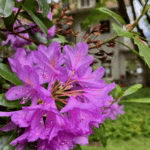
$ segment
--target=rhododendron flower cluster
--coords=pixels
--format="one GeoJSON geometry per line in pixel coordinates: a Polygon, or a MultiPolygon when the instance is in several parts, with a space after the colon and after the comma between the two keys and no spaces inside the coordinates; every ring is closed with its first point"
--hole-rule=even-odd
{"type": "Polygon", "coordinates": [[[17,99],[21,99],[20,103],[23,104],[31,100],[31,105],[22,107],[22,110],[9,112],[0,112],[0,116],[10,116],[12,121],[0,129],[6,132],[10,130],[17,129],[18,137],[9,144],[14,146],[17,145],[16,150],[23,150],[30,142],[34,148],[38,150],[67,150],[74,149],[77,144],[83,145],[88,144],[88,135],[93,134],[93,127],[99,127],[99,124],[103,123],[106,118],[115,119],[117,114],[124,114],[122,110],[123,106],[119,106],[113,99],[113,97],[108,93],[115,88],[115,82],[107,85],[105,81],[101,79],[103,76],[105,71],[103,67],[98,68],[94,73],[90,65],[93,61],[93,56],[87,55],[88,51],[88,44],[81,42],[76,45],[74,49],[70,46],[66,45],[61,51],[61,44],[54,42],[47,47],[43,45],[39,45],[38,50],[35,50],[29,53],[29,52],[22,48],[18,48],[13,58],[9,58],[9,62],[11,66],[12,71],[16,73],[19,79],[22,81],[23,85],[10,87],[6,94],[6,98],[11,101],[17,99]]]}
{"type": "MultiPolygon", "coordinates": [[[[44,33],[38,28],[38,26],[37,28],[35,23],[24,23],[24,21],[23,20],[19,20],[19,23],[17,20],[14,25],[15,31],[17,33],[18,32],[20,36],[24,36],[22,37],[29,39],[32,33],[33,36],[36,33],[34,32],[39,32],[44,36],[46,37],[44,33]],[[22,32],[28,28],[29,30],[29,27],[31,31],[30,36],[28,32],[22,32]],[[20,24],[20,23],[22,23],[21,27],[20,24]],[[36,28],[33,28],[34,27],[36,28]]],[[[16,50],[17,48],[21,48],[25,45],[27,45],[31,44],[31,41],[29,41],[18,36],[17,34],[9,34],[9,32],[5,32],[5,33],[7,36],[7,40],[2,43],[2,47],[3,46],[9,43],[10,41],[11,47],[12,50],[16,50]]],[[[48,35],[47,39],[49,39],[55,35],[56,26],[55,25],[50,28],[48,28],[48,35]]],[[[51,10],[50,10],[47,16],[48,19],[52,20],[52,15],[51,10]]],[[[19,8],[14,7],[14,10],[13,8],[14,13],[17,13],[18,9],[19,8]]]]}

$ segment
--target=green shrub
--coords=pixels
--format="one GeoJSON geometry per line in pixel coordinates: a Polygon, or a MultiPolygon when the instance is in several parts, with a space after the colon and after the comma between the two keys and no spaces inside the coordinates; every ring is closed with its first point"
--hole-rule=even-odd
{"type": "MultiPolygon", "coordinates": [[[[114,139],[119,139],[128,140],[132,138],[133,137],[142,136],[146,137],[150,137],[150,104],[140,103],[123,103],[124,107],[125,114],[117,117],[119,118],[113,121],[109,119],[106,119],[104,123],[105,129],[105,134],[109,136],[109,138],[114,139]]],[[[150,87],[141,89],[137,92],[128,96],[124,97],[124,100],[129,99],[131,99],[139,97],[150,97],[150,87]]],[[[98,141],[98,139],[93,135],[92,134],[89,138],[90,141],[98,141]]]]}

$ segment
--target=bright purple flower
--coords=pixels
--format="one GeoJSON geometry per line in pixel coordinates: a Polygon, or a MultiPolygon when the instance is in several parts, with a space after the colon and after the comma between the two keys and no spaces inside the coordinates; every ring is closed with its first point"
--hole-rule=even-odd
{"type": "Polygon", "coordinates": [[[28,66],[26,65],[23,67],[19,69],[21,70],[18,70],[17,74],[20,79],[21,79],[24,84],[25,85],[15,86],[13,87],[6,92],[6,98],[9,100],[14,100],[18,99],[23,98],[21,102],[22,103],[24,104],[25,103],[31,99],[32,99],[32,105],[37,104],[37,97],[42,97],[50,95],[50,92],[45,89],[40,85],[39,80],[38,74],[32,69],[28,66]]]}
{"type": "Polygon", "coordinates": [[[85,43],[81,42],[76,45],[74,51],[73,48],[70,46],[66,45],[64,48],[66,62],[65,63],[69,73],[73,71],[75,71],[76,72],[78,76],[82,76],[83,75],[85,71],[93,61],[93,56],[89,55],[90,56],[87,56],[88,50],[88,45],[85,43]]]}
{"type": "MultiPolygon", "coordinates": [[[[17,36],[18,35],[14,35],[6,33],[7,37],[7,40],[2,43],[2,47],[3,46],[9,43],[10,42],[12,46],[11,46],[13,50],[17,48],[21,48],[25,45],[27,45],[31,44],[31,42],[22,38],[17,36]]],[[[23,37],[29,38],[29,37],[28,33],[20,33],[20,35],[25,36],[23,37]]]]}
{"type": "Polygon", "coordinates": [[[18,9],[17,7],[14,7],[13,10],[14,13],[17,13],[18,9]]]}
{"type": "Polygon", "coordinates": [[[28,53],[24,50],[26,49],[20,48],[18,48],[16,52],[17,53],[15,53],[13,58],[8,58],[12,71],[16,73],[18,70],[21,64],[21,67],[25,67],[23,66],[27,65],[31,67],[33,66],[33,62],[32,53],[26,54],[28,53]]]}
{"type": "Polygon", "coordinates": [[[24,85],[13,87],[7,91],[6,96],[7,100],[13,100],[23,98],[23,103],[24,103],[31,99],[31,106],[25,107],[18,111],[12,112],[0,112],[0,116],[11,116],[11,122],[0,130],[7,131],[11,130],[17,126],[18,132],[18,138],[11,142],[13,146],[18,144],[16,150],[22,150],[31,142],[37,146],[33,149],[42,150],[69,150],[75,148],[77,144],[84,145],[88,143],[88,135],[93,134],[92,128],[94,126],[98,128],[100,123],[103,123],[105,119],[109,117],[113,120],[116,118],[117,114],[124,114],[122,110],[123,106],[119,106],[109,94],[115,87],[114,83],[107,85],[106,82],[101,79],[104,74],[104,69],[102,66],[93,72],[90,66],[93,60],[93,56],[87,56],[88,49],[88,45],[82,42],[77,44],[74,50],[69,46],[64,46],[64,55],[61,51],[61,46],[57,42],[53,42],[47,47],[42,45],[38,46],[38,50],[28,54],[22,49],[18,49],[13,58],[9,59],[12,69],[22,81],[24,85]],[[20,132],[21,127],[23,130],[20,132]]]}
{"type": "MultiPolygon", "coordinates": [[[[55,35],[56,26],[54,24],[54,26],[48,29],[48,34],[49,32],[48,39],[49,39],[55,35]]],[[[50,9],[48,16],[47,14],[47,19],[48,17],[51,21],[52,19],[52,14],[50,9]]]]}
{"type": "Polygon", "coordinates": [[[110,119],[115,120],[117,115],[119,114],[123,114],[126,113],[122,110],[124,106],[122,105],[120,106],[116,103],[115,103],[110,106],[106,108],[105,108],[103,112],[107,114],[107,117],[112,118],[110,119]]]}
{"type": "Polygon", "coordinates": [[[45,45],[41,45],[38,47],[38,51],[34,51],[34,62],[38,65],[35,68],[35,69],[39,75],[41,83],[43,83],[47,82],[51,80],[59,74],[61,74],[61,70],[65,68],[61,66],[64,62],[64,58],[62,53],[61,52],[61,47],[59,43],[55,42],[52,43],[48,46],[50,47],[43,46],[45,45]]]}

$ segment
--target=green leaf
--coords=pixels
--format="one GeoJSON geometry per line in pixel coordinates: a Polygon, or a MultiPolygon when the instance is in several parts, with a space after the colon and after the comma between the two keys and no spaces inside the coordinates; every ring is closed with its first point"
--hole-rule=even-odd
{"type": "Polygon", "coordinates": [[[133,34],[127,31],[123,30],[123,28],[118,26],[117,24],[113,23],[112,22],[113,29],[118,36],[128,37],[129,38],[133,38],[133,34]]]}
{"type": "Polygon", "coordinates": [[[141,33],[134,31],[131,32],[135,35],[141,35],[141,33]]]}
{"type": "Polygon", "coordinates": [[[68,42],[65,38],[65,37],[61,35],[57,35],[58,37],[59,38],[55,38],[48,40],[47,45],[48,46],[53,42],[55,41],[59,43],[68,43],[68,42]]]}
{"type": "Polygon", "coordinates": [[[5,136],[1,136],[0,141],[0,150],[3,150],[4,147],[10,137],[9,135],[3,135],[5,136]]]}
{"type": "Polygon", "coordinates": [[[43,15],[41,13],[35,12],[35,15],[42,21],[44,25],[48,28],[52,27],[54,25],[52,21],[48,18],[47,17],[43,17],[43,15]]]}
{"type": "MultiPolygon", "coordinates": [[[[44,25],[48,28],[52,27],[53,25],[52,21],[46,17],[44,18],[42,14],[37,12],[34,12],[35,15],[42,21],[44,25]]],[[[21,11],[23,12],[20,12],[20,15],[25,18],[31,21],[34,21],[30,15],[25,11],[21,11]]]]}
{"type": "Polygon", "coordinates": [[[135,85],[134,85],[128,88],[125,92],[123,96],[126,96],[131,94],[135,92],[141,88],[142,88],[142,84],[137,84],[135,85]]]}
{"type": "Polygon", "coordinates": [[[4,87],[8,89],[10,89],[10,84],[6,83],[2,85],[4,87]]]}
{"type": "Polygon", "coordinates": [[[16,74],[11,71],[11,70],[6,64],[0,63],[0,75],[5,79],[9,81],[15,85],[18,86],[18,85],[22,85],[22,84],[21,80],[17,78],[16,74]]]}
{"type": "MultiPolygon", "coordinates": [[[[114,89],[108,94],[112,95],[115,100],[117,100],[123,96],[125,92],[121,90],[123,89],[117,84],[116,85],[115,89],[114,89]]],[[[111,84],[111,82],[107,80],[105,80],[107,84],[111,84]]]]}
{"type": "Polygon", "coordinates": [[[36,30],[32,36],[31,36],[33,40],[34,40],[45,43],[46,45],[47,41],[47,38],[43,36],[40,32],[36,32],[36,30]]]}
{"type": "Polygon", "coordinates": [[[43,16],[46,17],[47,17],[48,14],[50,10],[49,5],[47,1],[48,0],[38,0],[38,2],[42,10],[43,16]]]}
{"type": "Polygon", "coordinates": [[[122,17],[120,17],[118,14],[114,13],[114,12],[107,8],[106,7],[97,8],[101,12],[105,13],[106,14],[114,18],[118,22],[118,24],[120,24],[121,25],[121,23],[126,24],[122,17]],[[122,22],[120,23],[120,22],[122,22]]]}
{"type": "Polygon", "coordinates": [[[22,4],[23,9],[25,9],[27,11],[34,21],[39,27],[43,32],[44,34],[48,36],[48,32],[46,27],[40,19],[27,7],[26,7],[22,4]]]}
{"type": "Polygon", "coordinates": [[[11,141],[12,141],[18,137],[17,132],[15,130],[14,132],[9,139],[5,145],[3,149],[4,150],[15,150],[16,146],[14,147],[10,145],[11,141]]]}
{"type": "MultiPolygon", "coordinates": [[[[38,11],[39,7],[37,1],[33,0],[25,0],[24,4],[23,5],[27,8],[34,12],[38,11]]],[[[22,3],[22,2],[21,1],[21,3],[22,3]]]]}
{"type": "Polygon", "coordinates": [[[13,11],[14,6],[15,4],[13,0],[0,0],[0,16],[2,17],[6,17],[10,16],[13,11]]]}
{"type": "Polygon", "coordinates": [[[106,147],[108,137],[105,135],[105,131],[102,127],[101,129],[101,125],[100,128],[96,128],[96,126],[93,130],[94,133],[100,141],[103,146],[106,147]]]}
{"type": "Polygon", "coordinates": [[[95,8],[94,11],[93,9],[87,17],[86,16],[84,23],[83,21],[83,25],[86,29],[88,26],[88,25],[95,24],[99,24],[99,20],[102,19],[107,19],[109,17],[108,14],[102,13],[104,12],[100,12],[97,8],[97,11],[95,8]]]}
{"type": "Polygon", "coordinates": [[[28,45],[30,50],[33,50],[31,51],[36,50],[38,49],[38,46],[34,43],[32,41],[31,45],[28,45]]]}
{"type": "Polygon", "coordinates": [[[82,150],[81,146],[78,144],[77,145],[75,149],[72,150],[82,150]]]}
{"type": "Polygon", "coordinates": [[[68,43],[68,42],[64,36],[60,35],[57,34],[57,35],[62,42],[63,43],[68,43]]]}
{"type": "Polygon", "coordinates": [[[0,24],[0,28],[5,28],[5,26],[3,18],[1,18],[0,24]]]}
{"type": "Polygon", "coordinates": [[[119,102],[130,102],[143,103],[150,103],[150,98],[137,98],[139,99],[134,99],[126,100],[122,100],[119,102]]]}
{"type": "Polygon", "coordinates": [[[4,17],[4,22],[6,27],[10,32],[12,30],[14,22],[14,13],[11,14],[11,15],[5,18],[4,17]]]}
{"type": "Polygon", "coordinates": [[[13,108],[20,108],[24,105],[19,104],[20,100],[12,101],[7,100],[5,96],[5,93],[1,94],[0,95],[0,106],[3,106],[13,108]]]}
{"type": "Polygon", "coordinates": [[[143,58],[144,56],[145,61],[150,68],[150,48],[142,43],[140,40],[135,37],[136,38],[133,38],[136,45],[137,43],[137,45],[139,49],[139,53],[143,58]]]}

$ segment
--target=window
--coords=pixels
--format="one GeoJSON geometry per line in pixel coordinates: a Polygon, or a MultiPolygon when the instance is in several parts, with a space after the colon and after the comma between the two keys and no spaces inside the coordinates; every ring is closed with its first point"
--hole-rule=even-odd
{"type": "Polygon", "coordinates": [[[90,0],[81,0],[81,7],[91,6],[90,5],[90,0]]]}
{"type": "Polygon", "coordinates": [[[100,23],[102,27],[103,31],[100,32],[102,33],[110,33],[110,21],[100,21],[100,23]]]}
{"type": "Polygon", "coordinates": [[[81,0],[81,5],[82,7],[85,6],[85,0],[81,0]]]}
{"type": "Polygon", "coordinates": [[[102,61],[102,65],[105,69],[104,79],[105,78],[111,78],[112,76],[112,71],[111,60],[107,60],[103,62],[102,61]]]}
{"type": "Polygon", "coordinates": [[[87,0],[87,6],[91,5],[90,4],[90,0],[87,0]]]}

